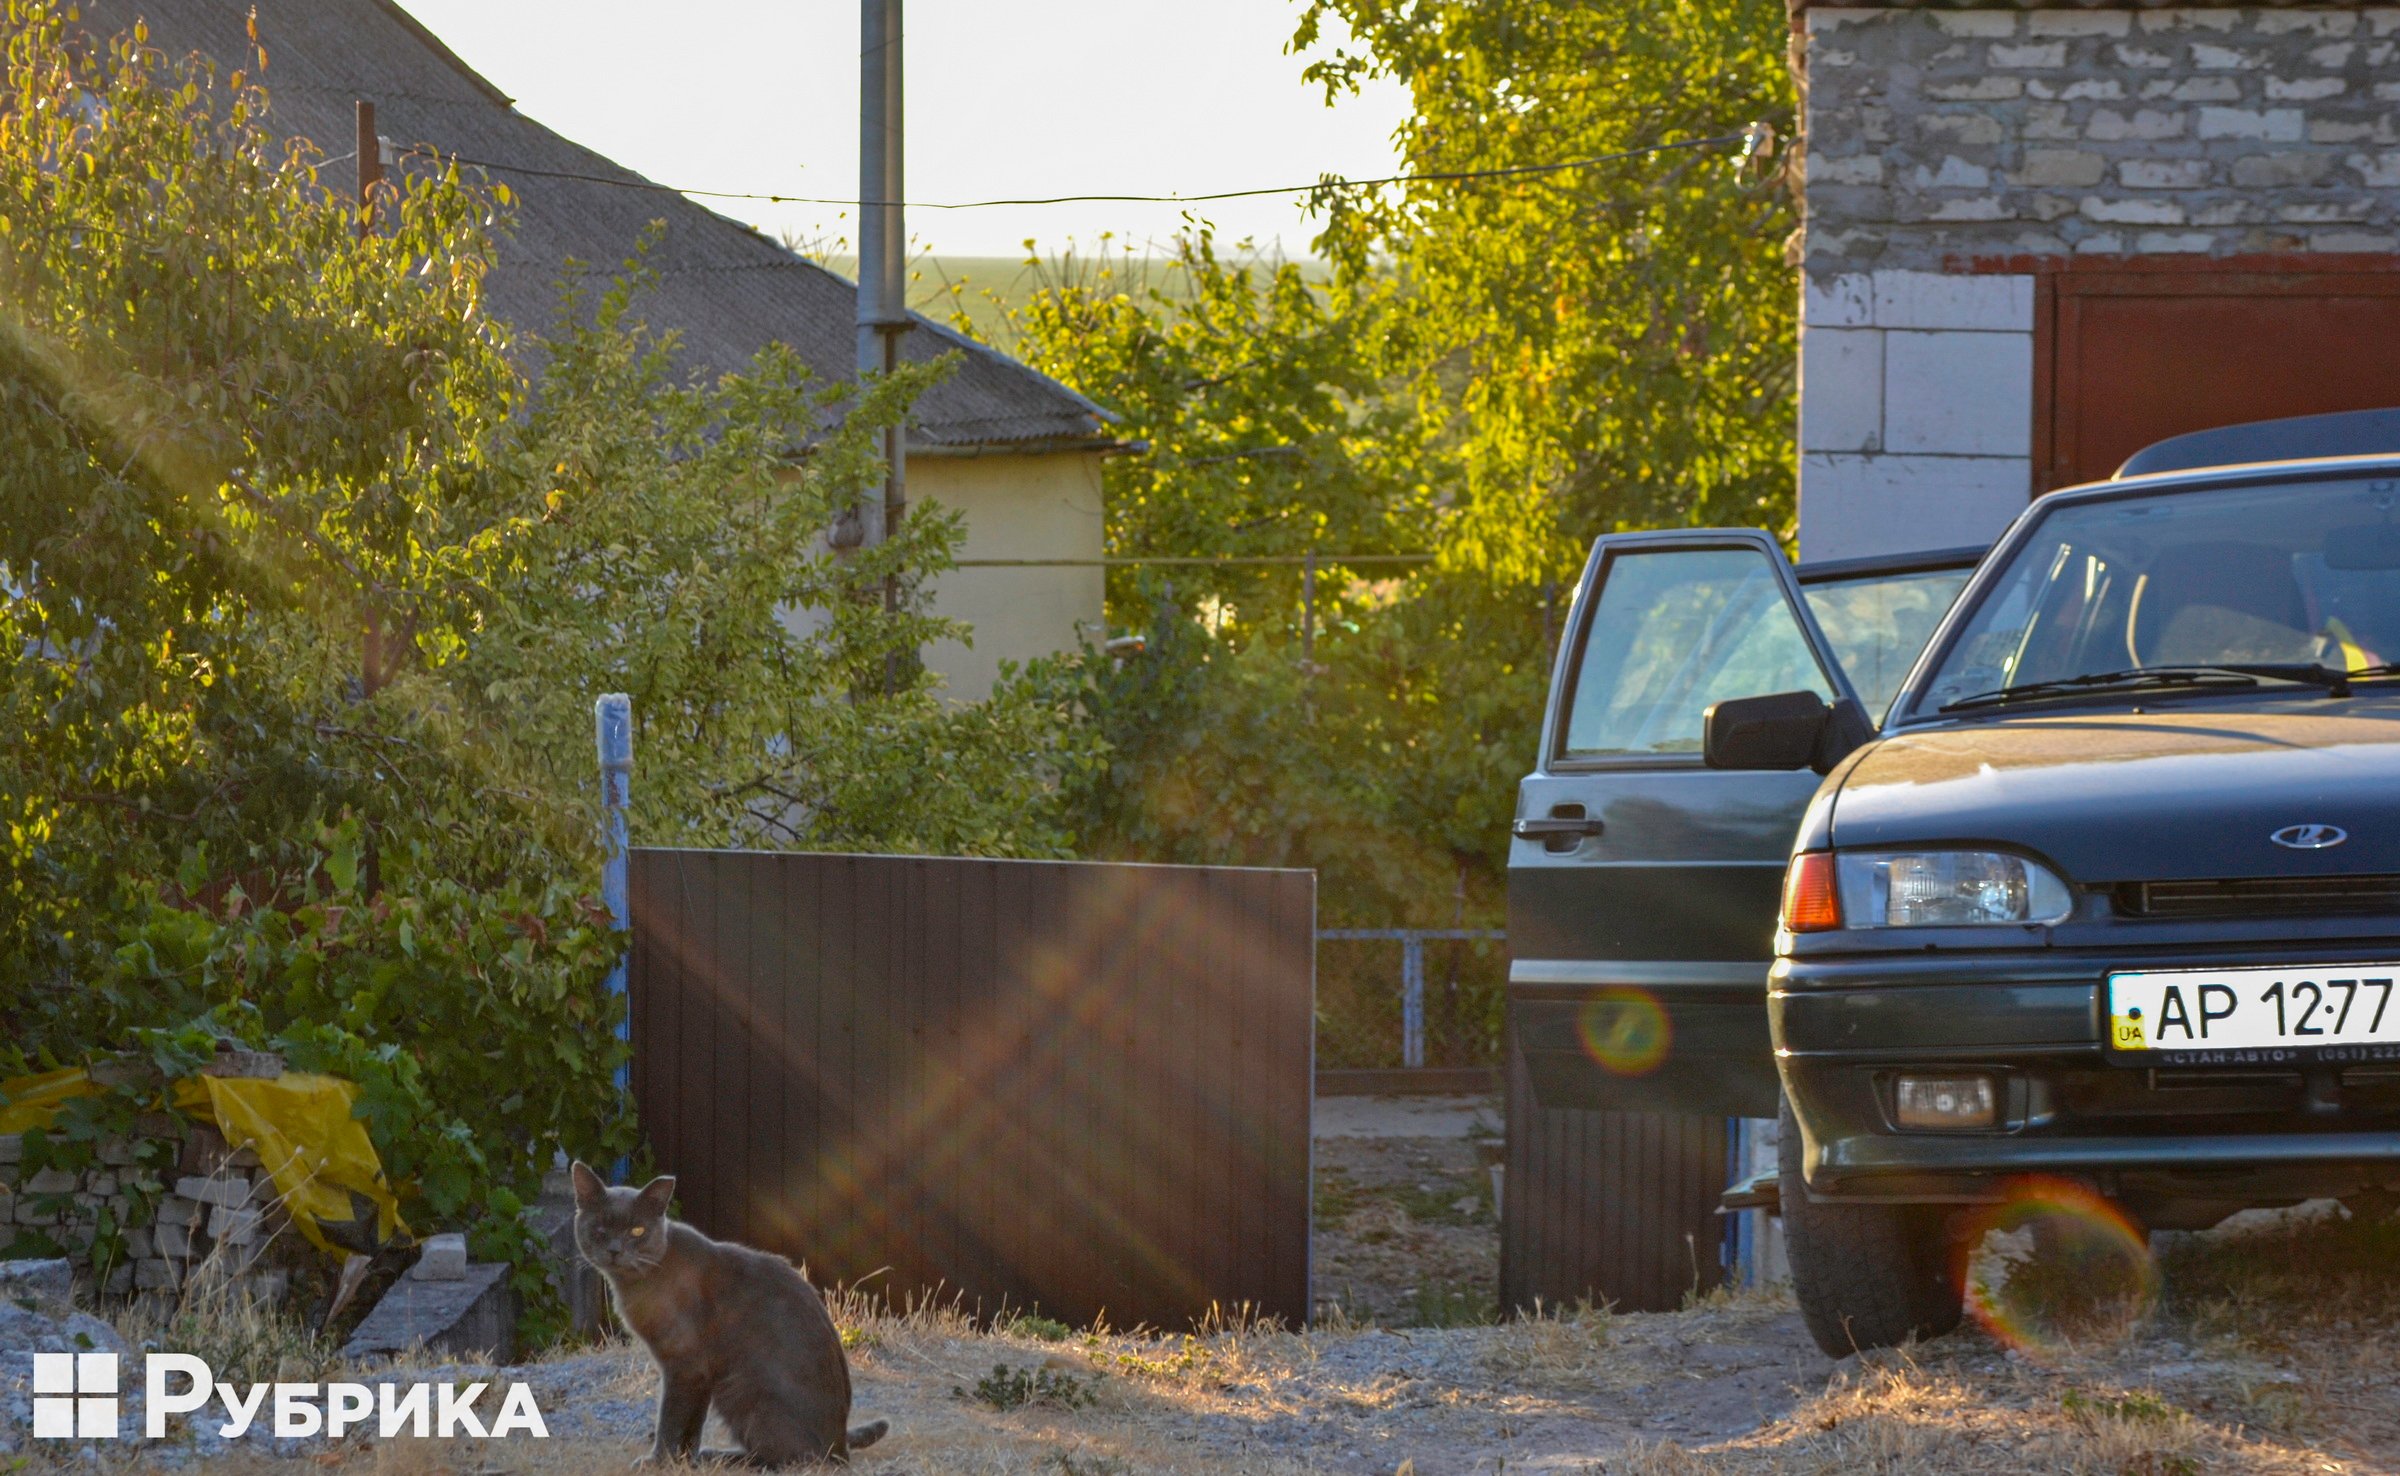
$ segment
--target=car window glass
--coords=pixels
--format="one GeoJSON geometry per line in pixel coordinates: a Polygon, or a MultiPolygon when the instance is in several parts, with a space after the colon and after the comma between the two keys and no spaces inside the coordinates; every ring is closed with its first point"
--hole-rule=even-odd
{"type": "Polygon", "coordinates": [[[1700,753],[1705,709],[1720,700],[1798,690],[1833,696],[1766,553],[1754,548],[1618,552],[1604,566],[1599,597],[1582,640],[1562,750],[1567,757],[1694,755],[1700,753]]]}
{"type": "Polygon", "coordinates": [[[1921,715],[1959,698],[1993,690],[2146,666],[2300,663],[2356,668],[2400,660],[2400,480],[2386,476],[2266,486],[2200,487],[2054,508],[2011,556],[1914,706],[1921,715]]]}
{"type": "Polygon", "coordinates": [[[1949,569],[1822,580],[1803,586],[1803,593],[1838,662],[1869,715],[1880,721],[1924,646],[1966,582],[1970,569],[1949,569]]]}

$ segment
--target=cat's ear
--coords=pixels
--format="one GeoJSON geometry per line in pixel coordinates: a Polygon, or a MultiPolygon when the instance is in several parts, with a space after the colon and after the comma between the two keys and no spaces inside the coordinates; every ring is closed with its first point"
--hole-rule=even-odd
{"type": "Polygon", "coordinates": [[[643,1211],[663,1217],[666,1213],[672,1199],[677,1181],[673,1175],[656,1177],[641,1189],[638,1196],[638,1204],[643,1211]]]}
{"type": "Polygon", "coordinates": [[[570,1174],[574,1198],[579,1207],[596,1207],[605,1200],[605,1185],[596,1173],[580,1161],[576,1161],[571,1164],[570,1174]]]}

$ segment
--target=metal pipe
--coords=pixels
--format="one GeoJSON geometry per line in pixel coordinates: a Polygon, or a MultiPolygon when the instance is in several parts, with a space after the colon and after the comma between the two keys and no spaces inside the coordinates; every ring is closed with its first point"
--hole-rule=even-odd
{"type": "MultiPolygon", "coordinates": [[[[612,693],[599,697],[595,704],[596,741],[601,779],[603,866],[602,897],[616,932],[630,931],[628,816],[632,762],[630,699],[626,694],[612,693]]],[[[615,1031],[619,1041],[630,1042],[630,1009],[627,959],[621,954],[607,975],[606,989],[625,1003],[615,1031]]],[[[630,1105],[630,1062],[619,1064],[613,1081],[621,1102],[630,1105]]],[[[624,1179],[628,1165],[621,1159],[616,1166],[618,1180],[624,1179]]]]}
{"type": "MultiPolygon", "coordinates": [[[[891,373],[899,364],[899,336],[910,324],[905,303],[905,267],[902,0],[862,0],[860,121],[859,258],[856,322],[856,366],[862,378],[891,373]]],[[[886,473],[881,498],[866,498],[861,509],[861,541],[869,547],[882,543],[905,509],[905,433],[897,424],[882,434],[886,473]]]]}

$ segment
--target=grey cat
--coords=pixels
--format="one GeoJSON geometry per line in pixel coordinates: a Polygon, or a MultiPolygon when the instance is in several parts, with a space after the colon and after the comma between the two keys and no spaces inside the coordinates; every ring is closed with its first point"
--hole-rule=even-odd
{"type": "Polygon", "coordinates": [[[620,1318],[655,1359],[662,1381],[652,1462],[684,1457],[764,1467],[843,1461],[888,1433],[885,1419],[850,1428],[851,1385],[840,1338],[816,1291],[785,1259],[736,1244],[721,1243],[666,1215],[676,1179],[659,1177],[639,1190],[609,1186],[579,1161],[570,1170],[576,1204],[575,1239],[581,1254],[609,1281],[620,1318]],[[739,1443],[738,1449],[696,1449],[712,1403],[739,1443]]]}

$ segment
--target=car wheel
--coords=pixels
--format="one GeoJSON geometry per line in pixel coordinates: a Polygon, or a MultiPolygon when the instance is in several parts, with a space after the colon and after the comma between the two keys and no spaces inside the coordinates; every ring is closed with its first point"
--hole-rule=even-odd
{"type": "Polygon", "coordinates": [[[1947,1213],[1939,1206],[1825,1203],[1811,1200],[1803,1177],[1801,1134],[1788,1101],[1780,1112],[1779,1157],[1781,1212],[1794,1291],[1807,1327],[1820,1348],[1832,1357],[1944,1334],[1959,1325],[1964,1296],[1953,1270],[1947,1213]]]}

